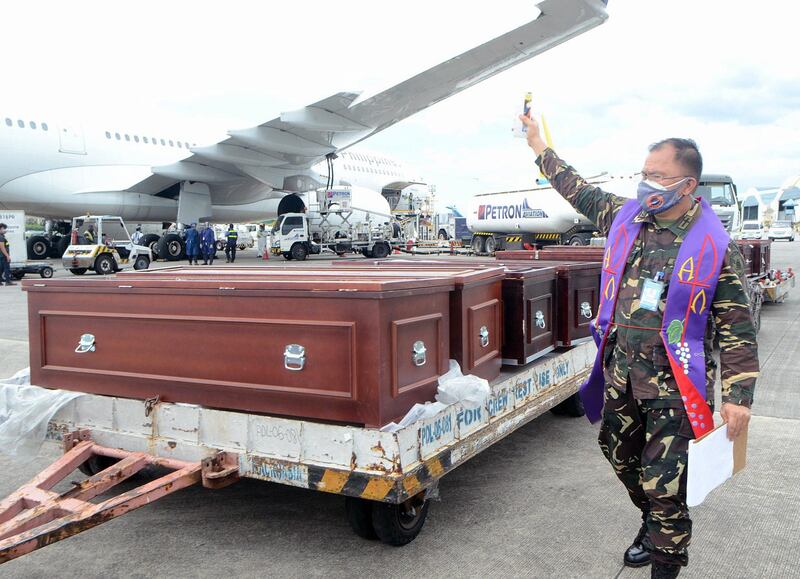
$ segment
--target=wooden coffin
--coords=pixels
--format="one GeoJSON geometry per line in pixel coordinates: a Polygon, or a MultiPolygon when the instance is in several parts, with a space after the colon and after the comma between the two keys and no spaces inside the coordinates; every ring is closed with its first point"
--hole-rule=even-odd
{"type": "Polygon", "coordinates": [[[531,250],[509,250],[496,252],[496,260],[526,260],[530,259],[556,261],[601,262],[604,254],[604,248],[592,246],[546,246],[539,249],[531,250]]]}
{"type": "MultiPolygon", "coordinates": [[[[429,264],[413,264],[392,273],[390,267],[382,268],[382,264],[393,260],[357,261],[335,261],[336,266],[327,275],[344,276],[343,271],[350,271],[356,278],[365,272],[380,270],[388,274],[402,276],[446,276],[455,284],[450,299],[450,356],[458,362],[464,374],[472,374],[491,381],[499,375],[502,361],[503,327],[502,294],[502,281],[504,277],[504,268],[493,263],[491,268],[484,265],[456,265],[456,267],[438,268],[429,264]]],[[[291,266],[285,269],[297,269],[291,266]]]]}
{"type": "MultiPolygon", "coordinates": [[[[555,267],[557,274],[557,306],[558,312],[557,325],[557,346],[570,346],[591,340],[591,323],[596,315],[599,302],[600,275],[602,266],[601,262],[565,262],[541,260],[535,260],[533,256],[529,255],[528,260],[540,267],[555,267]]],[[[511,265],[520,262],[517,260],[509,261],[498,259],[497,263],[511,265]]],[[[533,254],[530,250],[519,254],[533,254]]]]}
{"type": "MultiPolygon", "coordinates": [[[[552,267],[541,267],[538,263],[524,262],[503,262],[504,275],[502,282],[503,327],[502,362],[509,365],[521,365],[531,362],[556,348],[557,313],[556,269],[552,267]]],[[[496,267],[498,262],[484,258],[460,258],[448,260],[423,260],[395,259],[355,262],[334,262],[339,268],[391,268],[412,269],[427,268],[459,271],[465,267],[478,268],[496,267]]],[[[451,310],[451,320],[455,316],[451,310]]]]}
{"type": "MultiPolygon", "coordinates": [[[[170,275],[141,273],[97,279],[56,279],[25,282],[22,288],[28,292],[32,383],[42,386],[139,399],[158,397],[164,401],[192,403],[210,407],[301,417],[377,427],[402,417],[415,403],[433,400],[439,375],[447,371],[450,346],[450,294],[455,284],[446,276],[387,276],[378,271],[354,277],[320,279],[319,272],[266,272],[240,280],[221,271],[217,276],[176,273],[170,275]]],[[[484,314],[479,308],[472,323],[479,324],[484,314]]]]}
{"type": "Polygon", "coordinates": [[[769,272],[770,268],[771,248],[772,240],[737,240],[736,243],[743,255],[745,264],[745,273],[749,276],[760,276],[765,275],[769,272]]]}

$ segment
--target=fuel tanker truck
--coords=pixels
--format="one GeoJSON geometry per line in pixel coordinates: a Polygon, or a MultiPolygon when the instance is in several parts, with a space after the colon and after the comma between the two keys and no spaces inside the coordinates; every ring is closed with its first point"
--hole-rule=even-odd
{"type": "MultiPolygon", "coordinates": [[[[535,245],[587,245],[597,234],[597,230],[587,218],[578,212],[542,178],[534,188],[529,189],[476,195],[470,201],[467,213],[467,227],[472,234],[471,245],[474,252],[480,254],[507,249],[530,249],[535,245]]],[[[741,218],[736,187],[730,176],[705,174],[701,176],[696,195],[704,197],[712,206],[732,238],[737,239],[741,233],[741,218]]],[[[624,176],[612,176],[602,174],[585,180],[590,184],[598,186],[604,190],[624,197],[635,198],[640,176],[636,174],[624,176]]]]}

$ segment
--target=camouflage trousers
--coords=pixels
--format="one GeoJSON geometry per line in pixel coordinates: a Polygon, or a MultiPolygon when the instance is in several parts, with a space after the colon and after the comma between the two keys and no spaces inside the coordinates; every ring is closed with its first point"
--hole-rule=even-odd
{"type": "Polygon", "coordinates": [[[684,408],[664,400],[635,400],[629,381],[625,394],[612,387],[607,387],[599,443],[605,456],[626,488],[633,503],[641,510],[653,548],[652,559],[666,563],[686,565],[688,561],[687,551],[691,537],[692,524],[686,503],[686,474],[688,443],[694,436],[684,408]]]}

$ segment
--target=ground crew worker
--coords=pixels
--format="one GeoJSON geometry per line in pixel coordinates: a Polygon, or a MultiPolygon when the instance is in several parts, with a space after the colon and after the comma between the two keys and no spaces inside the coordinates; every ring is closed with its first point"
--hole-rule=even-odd
{"type": "Polygon", "coordinates": [[[265,251],[267,251],[267,234],[264,223],[258,226],[257,237],[257,256],[259,259],[263,258],[265,251]]]}
{"type": "Polygon", "coordinates": [[[207,222],[201,234],[201,248],[204,261],[204,265],[213,265],[216,253],[216,239],[214,230],[207,222]]]}
{"type": "Polygon", "coordinates": [[[233,224],[229,224],[228,230],[226,234],[226,244],[225,248],[226,260],[227,263],[232,263],[235,261],[238,238],[238,233],[233,224]]]}
{"type": "Polygon", "coordinates": [[[524,116],[528,143],[537,155],[537,165],[556,191],[593,222],[607,238],[597,315],[592,327],[599,350],[591,376],[580,390],[589,420],[602,420],[599,441],[602,451],[625,486],[633,503],[642,511],[643,524],[632,545],[623,554],[626,566],[643,566],[652,562],[652,578],[674,578],[687,563],[692,523],[686,504],[686,476],[688,441],[712,429],[716,366],[711,349],[713,335],[711,314],[719,340],[722,388],[722,417],[728,424],[729,437],[734,438],[746,429],[759,368],[755,332],[750,312],[743,258],[708,204],[693,197],[702,171],[702,158],[693,140],[668,138],[651,146],[643,168],[636,201],[614,195],[589,184],[542,140],[537,122],[524,116]]]}
{"type": "Polygon", "coordinates": [[[135,231],[131,237],[131,240],[134,245],[140,245],[140,243],[144,235],[142,232],[141,227],[139,224],[135,229],[135,231]]]}
{"type": "Polygon", "coordinates": [[[9,286],[16,285],[12,280],[12,275],[10,265],[11,261],[10,250],[10,245],[6,237],[7,229],[7,225],[4,223],[0,223],[0,283],[9,286]]]}
{"type": "Polygon", "coordinates": [[[91,245],[95,244],[94,224],[89,224],[86,230],[83,235],[84,238],[87,244],[91,245]]]}
{"type": "Polygon", "coordinates": [[[198,257],[200,253],[200,241],[199,234],[196,228],[196,223],[192,223],[185,231],[185,242],[186,254],[190,265],[199,265],[198,257]]]}

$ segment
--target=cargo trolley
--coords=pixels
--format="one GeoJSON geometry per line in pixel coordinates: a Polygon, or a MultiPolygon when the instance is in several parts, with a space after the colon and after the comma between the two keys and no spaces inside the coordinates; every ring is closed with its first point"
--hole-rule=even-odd
{"type": "Polygon", "coordinates": [[[597,349],[590,341],[567,350],[554,351],[526,366],[503,371],[491,384],[491,395],[483,405],[472,409],[457,403],[428,418],[392,432],[241,412],[211,409],[195,405],[85,394],[64,405],[48,423],[46,441],[63,446],[64,454],[36,477],[0,502],[0,564],[93,527],[181,489],[197,484],[218,489],[245,477],[345,496],[347,521],[359,536],[399,546],[411,542],[422,528],[440,478],[548,410],[578,417],[584,413],[576,391],[589,372],[597,349]],[[135,488],[114,495],[114,487],[149,465],[166,469],[166,473],[135,488]],[[78,468],[89,476],[61,495],[51,489],[78,468]],[[110,496],[99,502],[90,502],[99,495],[110,496]]]}

